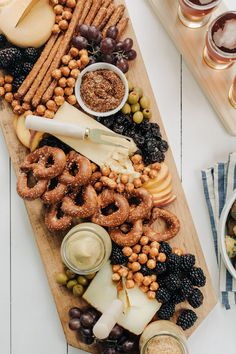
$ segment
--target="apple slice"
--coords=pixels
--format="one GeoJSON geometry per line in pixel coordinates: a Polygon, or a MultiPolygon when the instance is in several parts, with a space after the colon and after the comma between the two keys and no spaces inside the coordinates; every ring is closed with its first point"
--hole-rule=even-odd
{"type": "Polygon", "coordinates": [[[172,185],[169,186],[165,189],[161,191],[156,193],[153,189],[153,192],[151,193],[153,196],[153,198],[160,199],[164,198],[172,192],[172,185]]]}
{"type": "Polygon", "coordinates": [[[159,207],[163,207],[168,205],[175,201],[177,197],[175,196],[177,195],[171,195],[167,200],[162,202],[163,203],[157,202],[154,201],[154,206],[159,207]]]}
{"type": "Polygon", "coordinates": [[[154,206],[161,206],[167,202],[171,199],[173,195],[171,191],[169,194],[161,198],[153,198],[153,202],[154,206]]]}
{"type": "Polygon", "coordinates": [[[16,134],[21,143],[26,147],[29,148],[30,144],[30,141],[31,137],[30,130],[25,127],[25,119],[26,119],[24,115],[22,115],[18,118],[17,123],[16,130],[16,134]]]}
{"type": "Polygon", "coordinates": [[[32,131],[31,134],[30,145],[30,149],[32,153],[36,148],[37,150],[37,148],[39,144],[42,139],[42,138],[45,133],[41,132],[32,131]]]}
{"type": "Polygon", "coordinates": [[[169,170],[168,166],[164,163],[161,163],[161,168],[159,172],[157,177],[154,179],[149,180],[148,182],[144,183],[143,187],[147,188],[158,187],[166,178],[168,176],[169,170]]]}
{"type": "Polygon", "coordinates": [[[169,187],[170,187],[172,181],[172,177],[170,173],[169,173],[166,179],[164,179],[162,183],[157,186],[147,187],[146,188],[150,193],[154,193],[156,194],[168,188],[169,187]]]}

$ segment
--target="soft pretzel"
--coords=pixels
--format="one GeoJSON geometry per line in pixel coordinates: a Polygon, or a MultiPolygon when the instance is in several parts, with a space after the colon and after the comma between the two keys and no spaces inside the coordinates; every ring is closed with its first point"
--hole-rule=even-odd
{"type": "Polygon", "coordinates": [[[137,205],[133,204],[134,205],[130,205],[130,209],[129,216],[127,220],[129,222],[134,222],[138,220],[148,218],[150,214],[153,204],[153,199],[151,194],[144,188],[135,189],[135,190],[129,194],[129,197],[137,199],[137,200],[141,202],[137,205]]]}
{"type": "Polygon", "coordinates": [[[24,173],[22,172],[18,178],[17,185],[17,191],[20,197],[27,200],[34,200],[40,197],[45,192],[47,188],[48,180],[44,179],[37,180],[33,183],[31,188],[29,181],[30,175],[30,173],[24,173]]]}
{"type": "Polygon", "coordinates": [[[49,183],[45,192],[42,196],[41,198],[45,204],[55,204],[61,201],[66,193],[67,189],[67,187],[59,182],[58,179],[59,178],[53,178],[49,183]]]}
{"type": "Polygon", "coordinates": [[[54,204],[47,208],[45,214],[45,224],[48,229],[53,232],[54,231],[62,231],[67,229],[71,226],[72,222],[72,217],[63,213],[61,209],[61,204],[54,204]]]}
{"type": "Polygon", "coordinates": [[[113,229],[110,230],[110,236],[112,240],[120,246],[123,247],[128,246],[132,246],[136,245],[142,236],[143,230],[143,225],[142,220],[138,220],[134,222],[130,231],[126,233],[121,230],[121,228],[117,228],[113,229]]]}

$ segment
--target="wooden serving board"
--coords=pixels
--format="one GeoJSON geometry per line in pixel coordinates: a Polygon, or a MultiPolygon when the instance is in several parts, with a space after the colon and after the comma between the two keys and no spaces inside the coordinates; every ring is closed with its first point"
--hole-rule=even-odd
{"type": "MultiPolygon", "coordinates": [[[[60,256],[60,247],[62,239],[64,235],[53,235],[45,228],[42,203],[38,200],[33,202],[26,202],[25,204],[43,263],[45,268],[49,283],[57,308],[58,312],[65,334],[67,342],[72,346],[82,349],[91,353],[97,353],[96,348],[92,346],[85,345],[78,340],[75,333],[68,328],[68,312],[71,307],[76,306],[86,306],[85,302],[74,297],[63,287],[57,285],[55,279],[56,273],[62,271],[63,267],[60,256]]],[[[166,157],[166,161],[169,167],[173,177],[174,191],[177,196],[177,200],[169,207],[179,218],[181,222],[181,230],[177,237],[171,243],[187,251],[196,255],[198,265],[203,268],[207,278],[207,283],[203,290],[205,298],[204,304],[198,311],[198,320],[195,326],[186,332],[189,337],[197,327],[204,319],[213,308],[217,302],[210,277],[199,241],[186,200],[171,151],[169,150],[166,157]]],[[[19,165],[23,161],[27,151],[18,140],[15,134],[13,126],[13,116],[12,112],[5,102],[0,101],[1,115],[0,123],[14,168],[17,176],[19,173],[19,165]]],[[[134,39],[134,46],[138,53],[138,57],[132,66],[128,74],[128,78],[137,85],[143,87],[145,94],[151,98],[153,114],[156,122],[160,125],[162,132],[165,138],[165,133],[162,121],[155,100],[134,32],[130,23],[126,35],[134,39]]],[[[122,0],[116,3],[125,3],[122,0]]]]}
{"type": "MultiPolygon", "coordinates": [[[[158,1],[154,0],[149,0],[149,1],[164,27],[179,51],[183,56],[185,61],[211,104],[215,110],[229,134],[236,136],[236,110],[230,103],[228,97],[229,90],[233,82],[234,77],[236,74],[236,67],[235,65],[228,69],[224,70],[215,70],[209,67],[205,62],[203,58],[203,50],[205,43],[205,38],[208,25],[202,27],[197,29],[192,29],[183,25],[179,19],[177,13],[179,1],[177,0],[162,0],[158,1]]],[[[227,10],[225,4],[222,3],[213,14],[211,20],[227,10]]]]}

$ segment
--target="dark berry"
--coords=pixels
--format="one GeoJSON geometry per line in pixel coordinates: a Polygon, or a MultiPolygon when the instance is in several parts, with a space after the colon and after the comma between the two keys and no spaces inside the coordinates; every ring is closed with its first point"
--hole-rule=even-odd
{"type": "Polygon", "coordinates": [[[157,292],[156,293],[156,298],[158,302],[165,303],[169,301],[171,297],[171,295],[169,291],[165,288],[159,288],[157,292]]]}
{"type": "Polygon", "coordinates": [[[142,265],[140,271],[144,276],[148,276],[153,274],[154,272],[153,270],[149,269],[146,265],[142,265]]]}
{"type": "Polygon", "coordinates": [[[195,264],[195,262],[196,260],[194,255],[190,254],[186,254],[186,255],[181,256],[180,267],[183,271],[187,272],[192,269],[195,264]]]}
{"type": "Polygon", "coordinates": [[[166,273],[167,267],[165,263],[158,262],[156,265],[155,269],[153,270],[154,274],[159,275],[164,273],[165,271],[166,273]]]}
{"type": "Polygon", "coordinates": [[[18,62],[22,59],[22,55],[20,49],[13,47],[15,48],[10,48],[2,49],[0,52],[0,68],[7,69],[7,68],[12,66],[17,62],[18,62]]]}
{"type": "Polygon", "coordinates": [[[116,340],[121,338],[124,332],[124,330],[121,326],[117,325],[115,325],[110,333],[109,338],[109,339],[116,340]]]}
{"type": "Polygon", "coordinates": [[[26,61],[30,62],[34,64],[37,60],[40,54],[39,50],[35,48],[31,47],[24,49],[24,53],[23,53],[26,60],[26,61]]]}
{"type": "Polygon", "coordinates": [[[168,256],[167,264],[168,270],[173,271],[174,271],[180,267],[180,260],[181,260],[180,256],[177,256],[179,255],[172,253],[174,254],[170,254],[169,258],[168,256]]]}
{"type": "Polygon", "coordinates": [[[0,49],[4,48],[7,42],[7,38],[2,34],[0,34],[0,49]]]}
{"type": "Polygon", "coordinates": [[[192,292],[190,296],[189,296],[187,300],[188,300],[189,304],[194,308],[196,308],[200,307],[203,303],[204,296],[203,295],[201,291],[199,290],[201,289],[195,288],[192,292]]]}
{"type": "Polygon", "coordinates": [[[33,67],[33,64],[29,62],[25,62],[22,66],[22,71],[23,75],[27,76],[29,74],[33,67]]]}
{"type": "Polygon", "coordinates": [[[165,285],[168,290],[172,292],[174,292],[179,289],[181,285],[181,281],[177,275],[175,274],[169,274],[165,279],[165,285]]]}
{"type": "Polygon", "coordinates": [[[101,353],[102,354],[116,354],[117,353],[115,348],[108,348],[104,349],[101,353]]]}
{"type": "Polygon", "coordinates": [[[129,339],[128,339],[123,343],[122,348],[124,352],[129,352],[133,351],[133,350],[135,347],[135,340],[129,339]]]}
{"type": "Polygon", "coordinates": [[[175,304],[171,303],[173,302],[169,302],[167,303],[162,305],[158,312],[157,313],[158,318],[162,320],[170,320],[170,318],[174,315],[175,309],[175,304]]]}
{"type": "Polygon", "coordinates": [[[69,328],[74,331],[79,329],[81,328],[81,324],[80,319],[76,318],[72,318],[69,322],[69,328]]]}
{"type": "Polygon", "coordinates": [[[13,65],[12,67],[8,68],[8,71],[15,79],[19,77],[19,76],[23,76],[22,73],[22,64],[17,64],[19,65],[13,65]]]}
{"type": "Polygon", "coordinates": [[[172,253],[172,249],[170,245],[166,242],[161,242],[160,244],[159,253],[164,253],[168,256],[172,253]]]}
{"type": "Polygon", "coordinates": [[[195,312],[191,310],[183,310],[179,316],[177,320],[177,325],[181,327],[182,327],[183,330],[186,330],[192,327],[196,321],[198,317],[197,316],[195,312]]]}
{"type": "Polygon", "coordinates": [[[191,281],[187,278],[183,278],[185,279],[182,279],[181,284],[181,291],[185,298],[188,298],[192,293],[193,289],[191,281]]]}
{"type": "Polygon", "coordinates": [[[189,273],[189,278],[191,279],[192,285],[199,287],[203,287],[206,283],[206,278],[202,269],[197,267],[193,267],[189,273]]]}
{"type": "Polygon", "coordinates": [[[76,307],[73,308],[72,307],[69,311],[69,314],[70,318],[80,318],[82,312],[81,309],[80,309],[76,307]]]}
{"type": "Polygon", "coordinates": [[[114,243],[113,242],[112,248],[112,252],[110,257],[111,263],[111,264],[115,265],[116,264],[123,265],[127,265],[128,261],[128,257],[125,256],[122,251],[122,248],[121,248],[117,245],[114,243]]]}
{"type": "Polygon", "coordinates": [[[81,325],[86,328],[92,328],[96,321],[94,317],[93,317],[91,313],[87,312],[86,312],[82,314],[80,318],[81,325]]]}
{"type": "Polygon", "coordinates": [[[14,93],[17,92],[17,91],[24,81],[25,80],[25,76],[20,76],[15,79],[14,80],[12,85],[12,89],[14,93]]]}
{"type": "Polygon", "coordinates": [[[185,301],[185,297],[180,290],[178,291],[176,291],[173,295],[172,293],[171,302],[176,305],[180,303],[185,301]]]}
{"type": "Polygon", "coordinates": [[[163,139],[159,145],[159,150],[162,152],[166,152],[167,151],[169,146],[168,145],[167,141],[164,140],[163,139]]]}

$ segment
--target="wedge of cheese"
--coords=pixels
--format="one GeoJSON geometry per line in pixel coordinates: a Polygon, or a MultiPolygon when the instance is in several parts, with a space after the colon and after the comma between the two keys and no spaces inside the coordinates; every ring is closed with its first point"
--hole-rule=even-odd
{"type": "MultiPolygon", "coordinates": [[[[137,335],[141,334],[146,326],[152,319],[155,314],[159,309],[161,305],[156,300],[152,300],[148,299],[146,295],[137,287],[131,289],[127,289],[127,292],[130,306],[126,310],[119,318],[117,322],[120,325],[131,332],[137,335]]],[[[109,261],[98,273],[90,284],[83,297],[87,302],[99,311],[103,313],[107,308],[117,297],[117,290],[116,286],[112,281],[112,269],[109,261]]]]}

